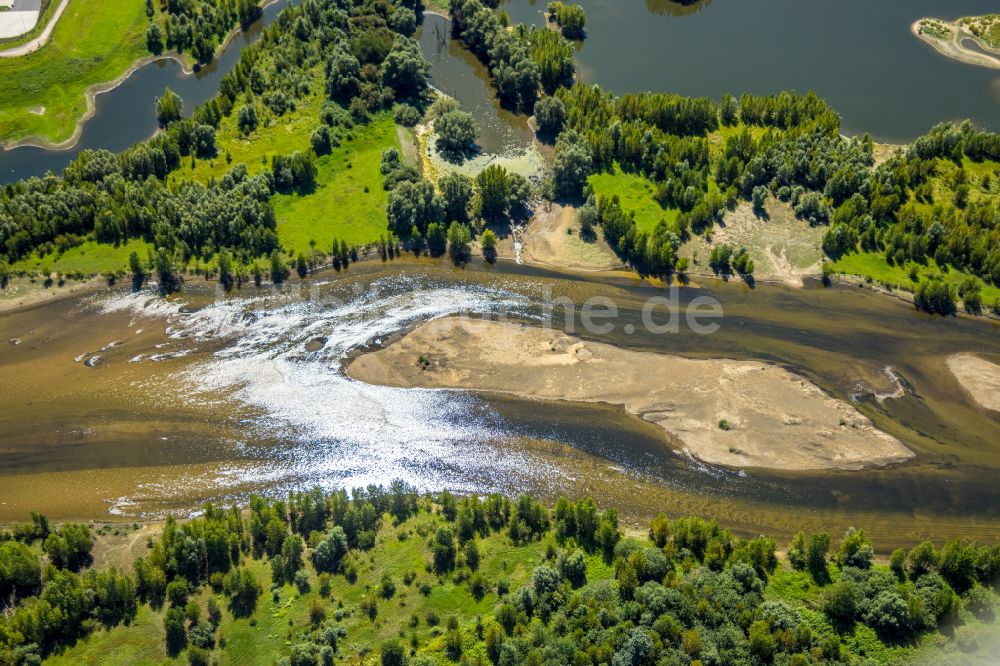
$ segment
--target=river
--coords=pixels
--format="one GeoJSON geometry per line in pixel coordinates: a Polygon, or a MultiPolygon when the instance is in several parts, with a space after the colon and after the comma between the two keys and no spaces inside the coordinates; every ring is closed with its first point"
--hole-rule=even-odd
{"type": "Polygon", "coordinates": [[[946,370],[949,354],[972,351],[1000,360],[1000,342],[995,325],[973,320],[932,318],[897,300],[855,288],[744,287],[713,282],[704,289],[684,289],[682,302],[707,293],[724,304],[724,326],[714,335],[652,335],[623,325],[638,322],[643,301],[662,290],[627,277],[567,275],[509,264],[454,269],[442,259],[358,264],[345,275],[327,274],[277,293],[247,289],[235,297],[215,297],[207,283],[196,283],[170,302],[121,289],[41,305],[0,317],[0,338],[19,342],[0,346],[5,382],[0,386],[1,520],[21,518],[35,508],[58,518],[112,515],[132,519],[193,510],[206,500],[233,501],[253,492],[281,493],[311,485],[348,488],[402,478],[424,489],[515,493],[528,490],[545,496],[595,494],[603,503],[621,506],[630,521],[641,522],[660,510],[707,513],[746,533],[763,530],[782,536],[802,527],[838,531],[852,524],[873,530],[882,546],[959,534],[995,541],[999,532],[1000,417],[976,407],[946,370]],[[636,349],[705,357],[753,358],[776,362],[802,374],[836,396],[847,399],[918,454],[913,463],[892,468],[850,472],[743,471],[707,465],[678,452],[661,430],[610,406],[563,403],[556,407],[536,401],[449,391],[388,389],[351,381],[341,371],[348,359],[426,319],[467,311],[538,323],[547,303],[566,297],[579,304],[596,294],[616,301],[622,325],[598,340],[636,349]],[[901,378],[905,395],[880,402],[872,396],[884,391],[887,365],[901,378]]]}

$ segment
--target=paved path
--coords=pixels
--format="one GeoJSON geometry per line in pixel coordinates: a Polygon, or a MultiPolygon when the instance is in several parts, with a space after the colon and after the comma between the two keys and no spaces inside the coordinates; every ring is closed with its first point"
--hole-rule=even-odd
{"type": "Polygon", "coordinates": [[[69,4],[69,0],[61,0],[61,1],[55,12],[39,36],[21,45],[0,52],[0,57],[5,58],[17,57],[31,53],[39,49],[47,43],[59,19],[69,4]]]}

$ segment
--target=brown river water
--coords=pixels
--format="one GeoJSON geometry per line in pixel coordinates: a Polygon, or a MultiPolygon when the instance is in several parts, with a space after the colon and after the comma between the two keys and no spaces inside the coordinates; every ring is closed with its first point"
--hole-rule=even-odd
{"type": "Polygon", "coordinates": [[[0,521],[23,519],[34,509],[56,518],[142,519],[195,511],[204,501],[238,501],[253,492],[281,494],[300,487],[350,488],[402,478],[425,490],[590,495],[620,508],[629,523],[640,525],[656,512],[709,514],[743,534],[766,532],[782,538],[801,528],[840,532],[850,525],[869,529],[881,550],[921,539],[965,536],[1000,541],[1000,415],[979,408],[950,375],[945,360],[953,353],[972,352],[1000,361],[1000,337],[995,322],[933,318],[898,300],[860,288],[809,286],[804,289],[714,283],[680,290],[681,304],[707,294],[719,300],[725,313],[718,332],[651,334],[640,324],[642,305],[664,288],[623,275],[573,276],[508,264],[457,269],[444,262],[410,259],[357,265],[344,274],[326,273],[278,291],[247,289],[227,297],[198,280],[170,300],[121,287],[47,302],[0,316],[0,521]],[[612,332],[594,336],[579,326],[579,306],[569,320],[575,335],[630,348],[700,357],[750,358],[778,363],[809,378],[836,397],[846,399],[917,453],[913,461],[896,467],[856,471],[788,472],[708,466],[676,449],[663,431],[612,406],[536,401],[455,391],[394,389],[367,385],[343,376],[344,361],[428,319],[465,312],[537,323],[551,310],[555,326],[566,327],[562,303],[580,304],[597,295],[611,299],[619,309],[612,332]]]}

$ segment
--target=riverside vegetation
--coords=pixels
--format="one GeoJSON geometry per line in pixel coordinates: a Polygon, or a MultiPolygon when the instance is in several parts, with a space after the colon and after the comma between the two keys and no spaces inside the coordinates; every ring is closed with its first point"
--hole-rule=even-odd
{"type": "MultiPolygon", "coordinates": [[[[825,273],[852,272],[915,292],[918,307],[952,314],[959,299],[970,313],[1000,307],[1000,241],[997,237],[1000,137],[965,125],[941,125],[883,164],[875,166],[871,138],[842,138],[837,113],[814,95],[727,96],[720,101],[654,93],[617,97],[594,86],[574,84],[573,44],[556,31],[520,25],[507,31],[503,14],[475,0],[452,3],[453,29],[489,69],[502,104],[536,116],[540,138],[554,143],[554,158],[544,182],[524,185],[510,174],[491,173],[448,190],[462,194],[457,204],[410,166],[383,184],[388,191],[405,181],[424,192],[422,211],[400,210],[399,200],[415,203],[410,186],[388,199],[384,221],[362,233],[324,229],[312,235],[296,224],[297,242],[284,240],[275,221],[275,202],[291,191],[306,201],[320,189],[341,187],[344,181],[327,176],[317,185],[317,160],[353,138],[355,124],[367,124],[382,109],[392,110],[399,125],[417,123],[431,101],[426,82],[428,66],[411,38],[420,8],[411,2],[377,3],[344,0],[289,8],[221,83],[219,94],[184,120],[175,111],[162,118],[166,131],[122,154],[86,151],[59,176],[30,179],[6,186],[0,199],[0,238],[6,274],[49,268],[66,250],[82,244],[144,241],[152,252],[144,271],[187,266],[215,265],[219,249],[226,248],[245,277],[262,270],[256,263],[281,249],[302,254],[310,267],[342,252],[329,239],[351,238],[354,245],[387,241],[426,247],[429,224],[464,224],[473,236],[484,224],[527,212],[502,196],[506,188],[521,203],[536,195],[583,203],[582,217],[599,225],[612,248],[637,271],[653,275],[683,274],[692,267],[676,251],[693,234],[706,234],[741,197],[753,201],[758,211],[769,194],[788,201],[800,218],[824,227],[825,273]],[[639,226],[611,180],[595,177],[616,172],[649,183],[661,219],[639,226]],[[279,156],[283,143],[266,140],[269,129],[301,114],[311,142],[279,156]],[[203,183],[185,177],[181,162],[211,162],[213,176],[203,183]],[[225,128],[225,140],[215,141],[218,128],[225,128]],[[314,241],[322,235],[331,248],[314,241]]],[[[709,262],[713,271],[752,277],[753,261],[726,261],[747,256],[736,247],[723,249],[709,262]]],[[[468,142],[467,124],[438,124],[463,128],[462,143],[468,142]]],[[[121,252],[118,271],[124,273],[127,253],[121,252]]],[[[332,169],[351,169],[349,158],[332,169]]],[[[374,177],[365,194],[382,184],[374,177]]]]}
{"type": "Polygon", "coordinates": [[[278,499],[252,498],[246,508],[205,506],[203,516],[180,522],[171,517],[147,534],[144,553],[105,569],[90,565],[109,529],[70,523],[54,527],[42,514],[2,532],[0,586],[7,608],[0,622],[0,664],[99,662],[125,653],[136,663],[280,663],[298,666],[341,663],[422,664],[830,664],[896,660],[976,649],[983,623],[992,617],[1000,568],[1000,548],[953,540],[939,549],[929,542],[892,553],[887,563],[877,561],[869,535],[852,528],[835,544],[828,533],[796,534],[782,559],[768,537],[738,538],[714,522],[691,516],[654,518],[645,535],[623,533],[615,509],[600,510],[589,497],[574,503],[562,498],[550,509],[528,497],[421,495],[401,482],[328,495],[317,488],[278,499]]]}

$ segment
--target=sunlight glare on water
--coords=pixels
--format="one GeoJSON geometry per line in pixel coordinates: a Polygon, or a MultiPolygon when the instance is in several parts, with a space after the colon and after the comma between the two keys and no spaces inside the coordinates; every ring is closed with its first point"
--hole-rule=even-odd
{"type": "Polygon", "coordinates": [[[267,464],[251,466],[234,465],[217,470],[220,485],[264,484],[277,490],[314,485],[349,488],[390,482],[398,477],[422,489],[513,491],[534,479],[549,478],[556,471],[517,452],[498,447],[507,430],[502,419],[473,395],[447,390],[400,389],[365,384],[346,377],[342,370],[348,355],[422,321],[457,314],[530,317],[529,296],[497,287],[438,285],[426,276],[401,276],[369,282],[351,294],[315,288],[308,299],[295,295],[224,299],[190,312],[183,303],[130,294],[107,299],[99,306],[105,311],[130,311],[136,320],[144,316],[166,317],[170,337],[188,344],[213,343],[214,353],[184,370],[183,379],[192,392],[182,398],[190,404],[206,405],[235,399],[256,416],[243,420],[248,441],[281,440],[294,445],[265,450],[267,464]]]}

